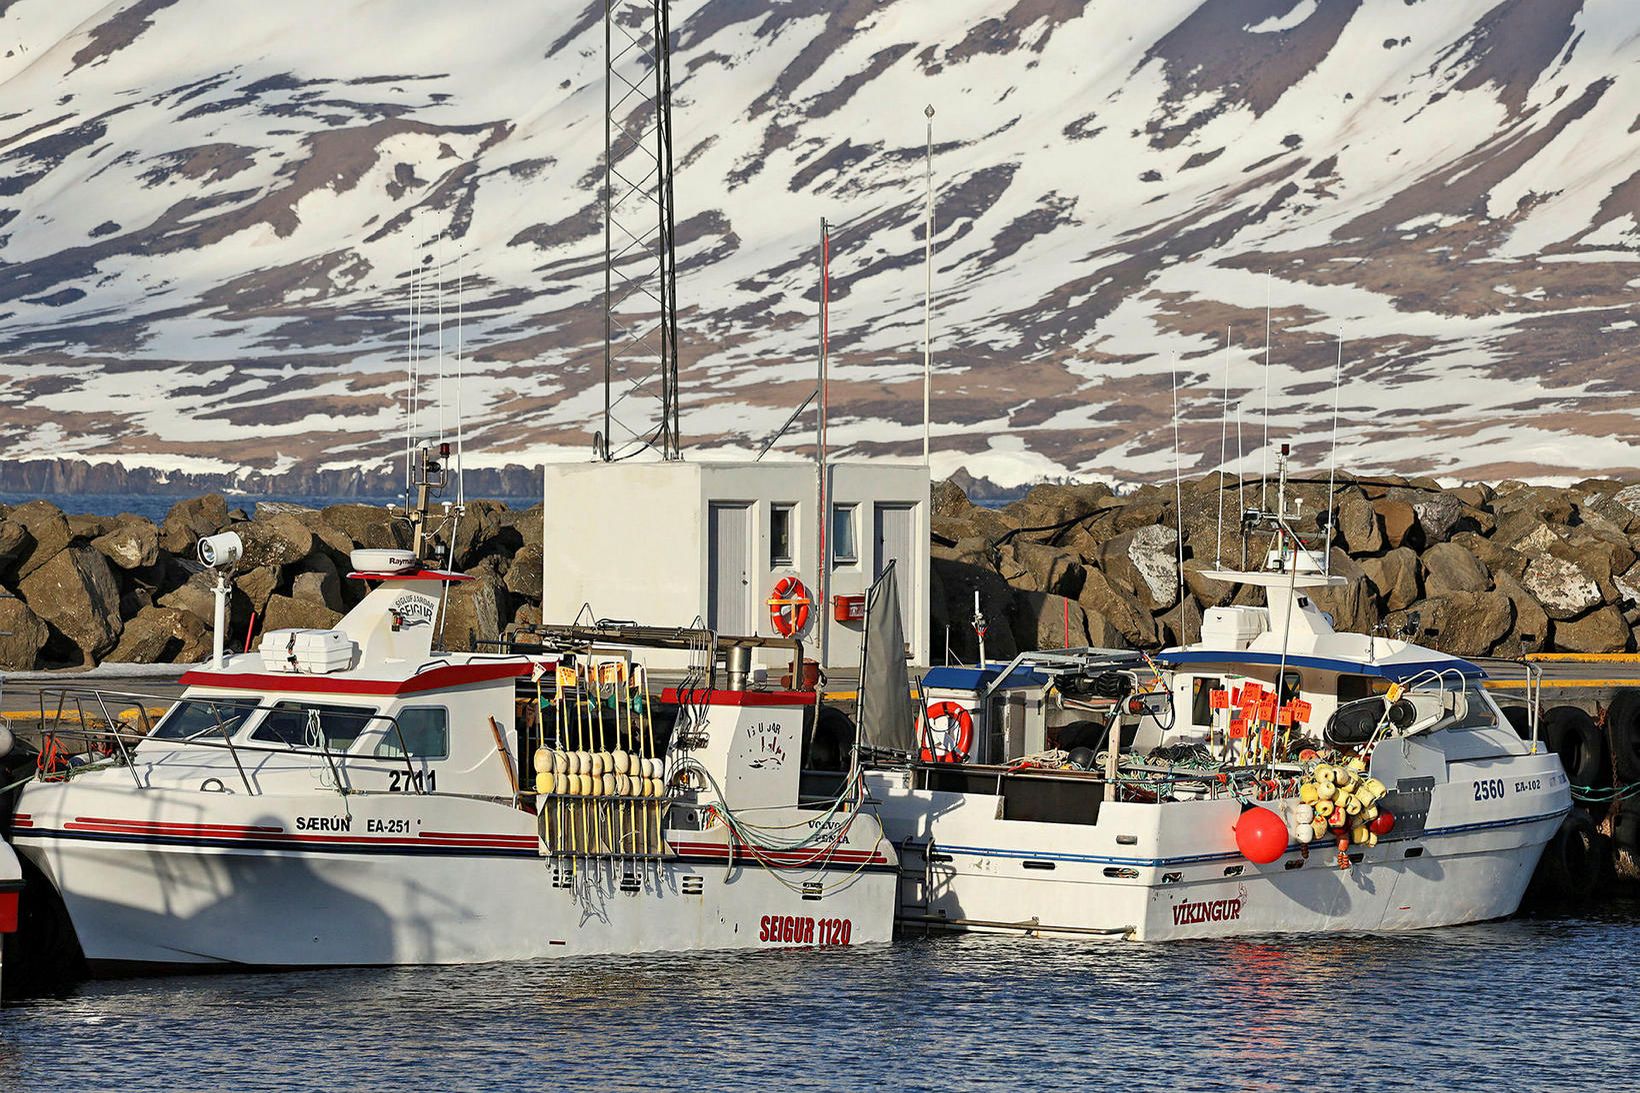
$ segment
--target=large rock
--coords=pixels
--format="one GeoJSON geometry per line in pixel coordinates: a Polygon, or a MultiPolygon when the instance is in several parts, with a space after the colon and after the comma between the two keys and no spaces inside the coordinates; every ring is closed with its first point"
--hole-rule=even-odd
{"type": "Polygon", "coordinates": [[[1417,545],[1408,541],[1418,528],[1417,515],[1411,504],[1404,501],[1388,498],[1374,502],[1374,508],[1381,520],[1384,538],[1389,547],[1396,548],[1406,545],[1417,545]]]}
{"type": "Polygon", "coordinates": [[[949,478],[934,484],[931,493],[931,515],[937,517],[959,517],[975,506],[960,486],[949,478]]]}
{"type": "Polygon", "coordinates": [[[159,552],[159,529],[146,519],[115,526],[92,540],[90,545],[123,571],[148,567],[157,563],[159,552]]]}
{"type": "Polygon", "coordinates": [[[979,598],[979,608],[986,625],[986,656],[992,658],[1010,658],[1018,651],[1010,621],[1012,616],[1012,590],[985,560],[989,552],[987,543],[979,539],[966,539],[948,552],[936,551],[932,561],[932,581],[941,591],[943,608],[935,610],[936,629],[932,636],[935,647],[944,649],[948,625],[951,651],[955,658],[969,663],[977,658],[977,642],[971,623],[975,607],[975,593],[979,598]]]}
{"type": "Polygon", "coordinates": [[[172,554],[192,556],[199,539],[216,533],[226,527],[230,519],[225,499],[219,494],[210,494],[181,501],[172,506],[161,525],[159,537],[161,547],[172,554]]]}
{"type": "Polygon", "coordinates": [[[19,581],[33,573],[70,546],[71,536],[69,525],[62,512],[53,505],[42,500],[35,500],[13,508],[7,516],[8,521],[22,528],[28,535],[30,544],[18,549],[13,578],[19,581]]]}
{"type": "Polygon", "coordinates": [[[1354,554],[1375,554],[1383,548],[1384,540],[1377,511],[1371,502],[1363,497],[1352,497],[1343,501],[1338,508],[1338,530],[1349,551],[1354,554]]]}
{"type": "Polygon", "coordinates": [[[0,571],[4,571],[32,545],[32,540],[27,530],[20,524],[7,519],[0,519],[0,571]]]}
{"type": "MultiPolygon", "coordinates": [[[[237,575],[234,579],[234,586],[244,594],[252,610],[260,614],[265,613],[268,602],[281,580],[282,568],[277,566],[258,566],[237,575]]],[[[196,597],[197,593],[191,589],[183,595],[188,598],[187,610],[203,618],[211,617],[197,613],[200,602],[196,597]]],[[[161,599],[164,604],[177,594],[173,593],[161,599]]],[[[206,587],[208,592],[209,585],[207,580],[206,587]]]]}
{"type": "Polygon", "coordinates": [[[499,583],[491,573],[485,573],[472,580],[450,585],[443,625],[444,646],[454,651],[477,650],[479,641],[498,639],[501,631],[499,583]]]}
{"type": "Polygon", "coordinates": [[[505,587],[515,598],[540,605],[543,595],[543,549],[541,543],[532,544],[526,543],[514,557],[505,577],[505,587]]]}
{"type": "Polygon", "coordinates": [[[292,596],[298,599],[319,603],[336,612],[345,612],[340,574],[332,561],[324,553],[316,553],[304,562],[301,570],[292,577],[292,596]]]}
{"type": "Polygon", "coordinates": [[[1163,609],[1175,603],[1179,597],[1178,538],[1176,529],[1155,524],[1148,524],[1120,534],[1105,544],[1100,556],[1101,567],[1112,580],[1133,592],[1145,607],[1152,610],[1163,609]]]}
{"type": "Polygon", "coordinates": [[[1392,612],[1406,610],[1419,598],[1419,558],[1410,548],[1399,547],[1381,557],[1368,559],[1361,563],[1363,571],[1383,599],[1385,608],[1392,612]]]}
{"type": "Polygon", "coordinates": [[[1006,506],[1002,512],[1022,528],[1044,528],[1056,526],[1093,514],[1106,504],[1112,492],[1106,484],[1095,483],[1079,485],[1057,484],[1040,484],[1034,487],[1022,498],[1006,506]]]}
{"type": "Polygon", "coordinates": [[[1518,581],[1525,569],[1528,559],[1516,551],[1472,531],[1462,531],[1455,534],[1450,541],[1467,551],[1485,566],[1494,579],[1500,574],[1507,573],[1518,581]]]}
{"type": "Polygon", "coordinates": [[[208,573],[200,572],[190,575],[184,583],[159,597],[158,605],[184,611],[207,623],[214,619],[214,578],[208,573]]]}
{"type": "Polygon", "coordinates": [[[106,661],[130,663],[196,662],[208,656],[211,650],[209,631],[204,622],[190,613],[170,608],[151,606],[140,611],[126,623],[118,645],[106,656],[106,661]]]}
{"type": "Polygon", "coordinates": [[[1569,621],[1601,603],[1602,595],[1598,581],[1575,564],[1562,558],[1547,553],[1531,558],[1520,581],[1523,588],[1535,598],[1552,619],[1569,621]]]}
{"type": "Polygon", "coordinates": [[[508,511],[501,502],[478,500],[467,502],[465,514],[457,524],[451,551],[454,567],[464,572],[471,568],[483,557],[509,547],[516,549],[521,544],[516,541],[508,543],[503,533],[512,531],[512,523],[506,518],[508,511]]]}
{"type": "Polygon", "coordinates": [[[49,628],[23,600],[0,595],[0,670],[27,671],[36,667],[39,654],[49,640],[49,628]]]}
{"type": "Polygon", "coordinates": [[[1510,638],[1512,647],[1503,651],[1510,654],[1523,654],[1548,648],[1551,631],[1548,616],[1535,598],[1523,588],[1515,578],[1506,572],[1494,574],[1495,589],[1509,598],[1514,609],[1514,626],[1510,638]]]}
{"type": "Polygon", "coordinates": [[[384,507],[360,503],[347,503],[329,506],[322,510],[320,515],[324,523],[342,532],[358,547],[376,549],[406,548],[411,544],[408,526],[404,521],[394,519],[384,507]]]}
{"type": "Polygon", "coordinates": [[[283,514],[265,520],[259,519],[236,525],[233,529],[243,541],[244,552],[240,565],[246,567],[292,565],[303,560],[314,550],[314,533],[295,515],[283,514]]]}
{"type": "Polygon", "coordinates": [[[1021,649],[1056,649],[1082,647],[1088,644],[1086,615],[1080,603],[1062,596],[1033,590],[1016,590],[1013,597],[1013,613],[1012,624],[1015,640],[1021,649]]]}
{"type": "Polygon", "coordinates": [[[1426,550],[1421,559],[1426,593],[1432,597],[1454,592],[1484,592],[1491,586],[1487,568],[1464,548],[1452,543],[1440,542],[1426,550]]]}
{"type": "Polygon", "coordinates": [[[57,629],[79,649],[85,663],[93,663],[116,644],[121,633],[120,592],[106,559],[98,552],[86,547],[72,547],[56,554],[19,583],[18,592],[34,613],[57,629]]]}
{"type": "Polygon", "coordinates": [[[1166,645],[1181,645],[1201,639],[1202,610],[1193,598],[1185,596],[1177,606],[1157,617],[1162,642],[1166,645]]]}
{"type": "Polygon", "coordinates": [[[1555,622],[1554,643],[1557,649],[1569,652],[1596,653],[1623,652],[1630,647],[1631,630],[1616,606],[1605,606],[1577,620],[1555,622]]]}
{"type": "Polygon", "coordinates": [[[1185,564],[1184,575],[1188,592],[1204,607],[1222,606],[1232,598],[1237,590],[1235,584],[1207,577],[1205,573],[1214,569],[1210,560],[1188,559],[1185,564]]]}
{"type": "Polygon", "coordinates": [[[264,633],[271,630],[297,628],[330,629],[341,619],[341,613],[326,607],[323,603],[297,599],[295,597],[275,594],[269,599],[264,620],[258,629],[264,633]]]}
{"type": "Polygon", "coordinates": [[[1088,610],[1092,637],[1092,617],[1096,614],[1116,629],[1127,645],[1146,648],[1157,647],[1159,635],[1153,618],[1136,597],[1110,581],[1106,574],[1097,569],[1089,569],[1079,600],[1088,610]]]}
{"type": "Polygon", "coordinates": [[[1424,494],[1417,500],[1411,502],[1425,544],[1436,544],[1445,541],[1455,526],[1465,514],[1465,506],[1456,498],[1444,492],[1432,494],[1424,494]]]}
{"type": "Polygon", "coordinates": [[[1017,588],[1073,598],[1079,594],[1085,579],[1085,567],[1077,556],[1069,552],[1035,542],[1016,539],[999,548],[999,573],[1008,583],[1017,588]]]}
{"type": "Polygon", "coordinates": [[[1370,633],[1378,623],[1377,600],[1375,587],[1367,576],[1363,567],[1340,548],[1334,547],[1330,562],[1331,575],[1345,578],[1344,586],[1312,588],[1307,594],[1319,609],[1333,617],[1335,629],[1342,632],[1370,633]]]}
{"type": "Polygon", "coordinates": [[[1478,656],[1486,654],[1509,633],[1513,620],[1513,608],[1507,596],[1499,592],[1455,592],[1418,601],[1407,611],[1396,612],[1386,617],[1386,627],[1391,635],[1428,645],[1457,656],[1478,656]],[[1413,616],[1417,616],[1417,626],[1409,631],[1408,625],[1413,616]]]}

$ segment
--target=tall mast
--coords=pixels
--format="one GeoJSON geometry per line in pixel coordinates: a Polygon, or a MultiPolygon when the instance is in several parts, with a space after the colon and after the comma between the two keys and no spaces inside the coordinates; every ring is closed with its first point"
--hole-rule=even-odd
{"type": "Polygon", "coordinates": [[[605,60],[604,247],[604,424],[596,445],[598,457],[606,461],[627,458],[654,447],[665,461],[681,459],[670,61],[669,0],[604,0],[605,60]]]}

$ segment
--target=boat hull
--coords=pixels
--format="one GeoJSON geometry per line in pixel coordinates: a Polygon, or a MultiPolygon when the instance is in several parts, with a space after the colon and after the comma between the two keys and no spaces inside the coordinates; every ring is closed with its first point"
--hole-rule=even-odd
{"type": "Polygon", "coordinates": [[[1503,918],[1516,910],[1543,851],[1570,805],[1565,779],[1553,755],[1523,761],[1512,782],[1524,788],[1505,799],[1470,807],[1468,782],[1445,783],[1433,792],[1428,821],[1418,832],[1351,849],[1341,869],[1335,844],[1292,845],[1277,861],[1261,865],[1247,861],[1236,848],[1232,829],[1241,807],[1233,800],[1163,804],[1107,804],[1092,825],[999,820],[1004,809],[995,795],[910,790],[905,772],[874,772],[867,785],[902,859],[899,919],[905,927],[1075,937],[1106,936],[1148,941],[1286,933],[1399,931],[1503,918]]]}
{"type": "Polygon", "coordinates": [[[892,933],[893,858],[867,841],[843,846],[821,864],[781,866],[730,853],[721,832],[669,832],[673,854],[648,860],[546,858],[539,854],[534,816],[493,803],[449,798],[362,797],[317,809],[312,798],[212,798],[208,824],[183,793],[123,794],[146,806],[141,819],[121,812],[116,793],[56,793],[32,786],[19,809],[15,843],[58,891],[93,971],[467,963],[595,954],[859,944],[888,941],[892,933]]]}

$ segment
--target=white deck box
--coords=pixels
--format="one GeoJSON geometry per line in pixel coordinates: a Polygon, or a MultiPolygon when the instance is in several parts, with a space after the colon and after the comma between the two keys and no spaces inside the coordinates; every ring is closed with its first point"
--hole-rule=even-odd
{"type": "Polygon", "coordinates": [[[259,646],[267,671],[322,674],[348,670],[354,665],[358,649],[352,639],[340,630],[294,629],[279,629],[265,632],[259,646]]]}

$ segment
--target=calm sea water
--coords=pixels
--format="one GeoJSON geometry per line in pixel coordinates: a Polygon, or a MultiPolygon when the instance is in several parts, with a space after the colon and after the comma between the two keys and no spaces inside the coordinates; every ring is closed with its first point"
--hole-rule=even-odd
{"type": "MultiPolygon", "coordinates": [[[[0,504],[15,505],[38,499],[50,501],[66,513],[111,516],[129,512],[143,516],[157,523],[161,522],[172,506],[185,497],[179,496],[128,494],[27,494],[0,492],[0,504]]],[[[341,502],[353,502],[377,505],[403,502],[403,497],[357,498],[299,495],[226,495],[229,510],[239,508],[254,517],[257,504],[264,502],[292,503],[314,508],[321,508],[341,502]]],[[[540,498],[498,498],[513,508],[527,508],[539,502],[540,498]]]]}
{"type": "Polygon", "coordinates": [[[967,936],[907,939],[873,948],[578,960],[469,967],[134,980],[86,984],[65,998],[24,1003],[0,1011],[0,1090],[700,1088],[706,1090],[1068,1088],[1278,1090],[1282,1091],[1634,1089],[1640,1069],[1640,908],[1631,903],[1588,918],[1535,918],[1394,936],[1302,938],[1144,946],[967,936]]]}

